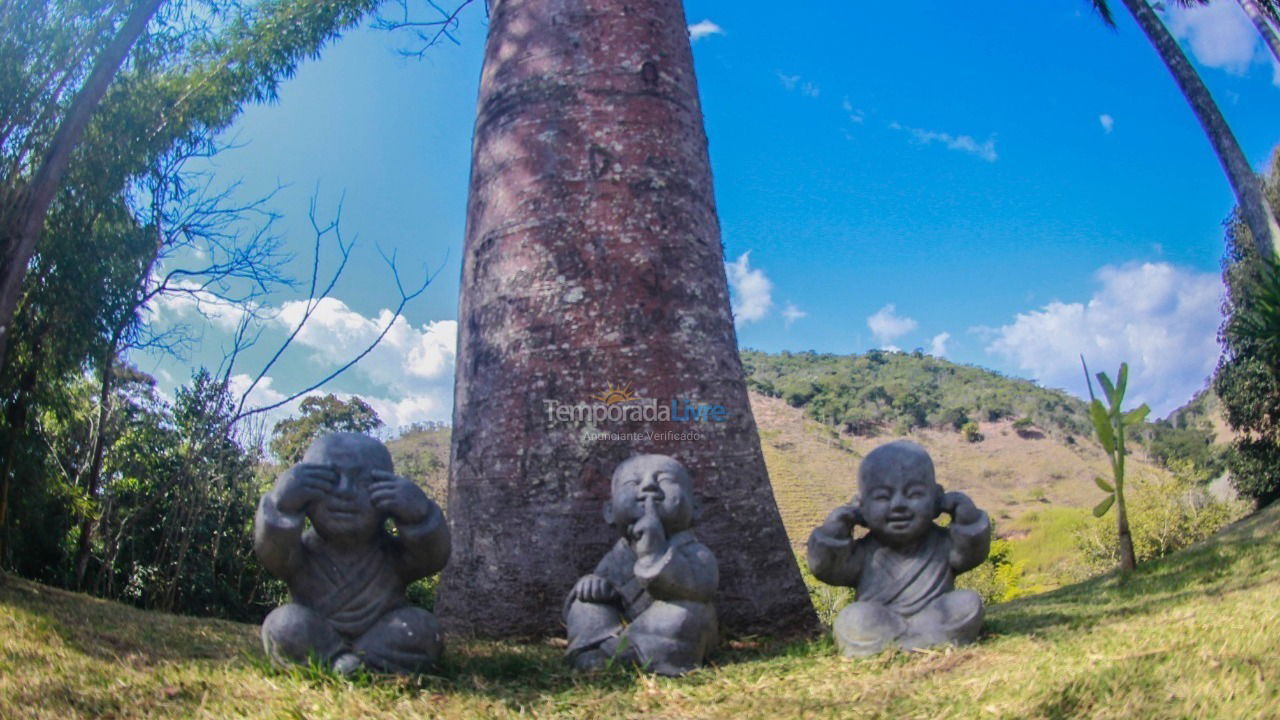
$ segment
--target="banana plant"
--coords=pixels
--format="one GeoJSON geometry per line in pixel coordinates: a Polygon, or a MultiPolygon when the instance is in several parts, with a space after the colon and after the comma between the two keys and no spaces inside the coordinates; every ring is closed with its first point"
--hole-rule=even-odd
{"type": "Polygon", "coordinates": [[[1107,404],[1095,396],[1087,365],[1082,354],[1081,359],[1090,396],[1090,417],[1099,441],[1111,462],[1113,478],[1111,482],[1099,476],[1094,481],[1106,495],[1093,509],[1094,516],[1102,519],[1114,506],[1116,511],[1121,572],[1131,572],[1136,566],[1136,558],[1129,526],[1124,495],[1125,428],[1141,425],[1150,410],[1145,403],[1127,412],[1122,411],[1122,404],[1127,385],[1128,369],[1127,363],[1122,362],[1115,383],[1103,371],[1096,375],[1107,404]]]}

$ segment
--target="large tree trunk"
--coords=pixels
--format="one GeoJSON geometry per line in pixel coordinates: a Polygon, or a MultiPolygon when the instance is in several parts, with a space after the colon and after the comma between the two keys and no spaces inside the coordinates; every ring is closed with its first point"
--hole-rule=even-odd
{"type": "Polygon", "coordinates": [[[0,209],[0,290],[0,370],[3,370],[5,353],[28,265],[35,250],[50,206],[62,182],[73,151],[79,145],[90,120],[127,55],[164,0],[139,0],[112,39],[95,60],[93,69],[73,100],[30,183],[0,209]]]}
{"type": "Polygon", "coordinates": [[[463,273],[448,506],[455,547],[440,595],[440,614],[451,630],[490,636],[561,634],[561,603],[577,578],[592,569],[618,535],[601,519],[615,465],[636,452],[672,454],[690,469],[700,510],[695,532],[717,555],[721,577],[717,603],[723,623],[733,632],[784,632],[816,627],[815,617],[768,482],[736,344],[705,137],[685,20],[680,0],[499,0],[493,3],[477,116],[463,273]],[[724,405],[726,422],[549,422],[546,403],[587,403],[613,385],[629,388],[636,396],[668,404],[674,399],[724,405]],[[598,439],[588,432],[632,433],[698,432],[703,438],[598,439]]]}
{"type": "Polygon", "coordinates": [[[1242,217],[1252,236],[1262,258],[1275,258],[1275,239],[1280,236],[1280,229],[1270,208],[1264,197],[1260,180],[1252,170],[1238,143],[1211,95],[1185,54],[1146,0],[1122,0],[1168,68],[1193,110],[1217,154],[1235,194],[1242,217]]]}
{"type": "Polygon", "coordinates": [[[1238,0],[1241,7],[1252,22],[1263,38],[1265,43],[1276,60],[1280,63],[1280,37],[1268,21],[1263,10],[1255,0],[1238,0]]]}

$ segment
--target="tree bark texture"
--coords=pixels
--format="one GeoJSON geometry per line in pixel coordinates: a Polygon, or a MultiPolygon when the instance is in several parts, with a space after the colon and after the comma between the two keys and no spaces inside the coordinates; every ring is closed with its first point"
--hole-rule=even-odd
{"type": "Polygon", "coordinates": [[[1261,181],[1253,171],[1225,119],[1202,80],[1176,41],[1146,0],[1122,0],[1167,66],[1210,140],[1235,194],[1242,217],[1250,231],[1262,258],[1275,258],[1275,240],[1280,234],[1280,227],[1263,195],[1261,181]]]}
{"type": "Polygon", "coordinates": [[[718,557],[721,581],[716,601],[722,623],[730,632],[781,633],[816,628],[816,620],[769,484],[745,385],[731,312],[706,142],[683,9],[679,0],[499,0],[493,3],[477,116],[463,269],[448,507],[454,540],[454,555],[444,574],[438,613],[452,632],[493,636],[561,634],[561,604],[577,578],[590,571],[618,536],[601,517],[614,467],[635,452],[672,454],[690,470],[699,509],[694,532],[718,557]],[[725,406],[725,422],[550,421],[546,403],[586,404],[612,386],[665,405],[674,399],[725,406]],[[639,433],[639,437],[600,439],[596,432],[639,433]],[[681,439],[678,433],[700,433],[702,439],[681,439]]]}

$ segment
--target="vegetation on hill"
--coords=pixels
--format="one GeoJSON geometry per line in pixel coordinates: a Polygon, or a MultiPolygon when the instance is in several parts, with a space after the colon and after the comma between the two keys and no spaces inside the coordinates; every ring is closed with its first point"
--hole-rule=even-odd
{"type": "Polygon", "coordinates": [[[686,718],[818,717],[1043,718],[1096,717],[1271,717],[1280,703],[1280,613],[1274,599],[1280,591],[1280,508],[1271,508],[1192,548],[1143,565],[1122,581],[1115,573],[990,608],[983,637],[976,646],[921,653],[897,653],[857,662],[839,659],[827,637],[779,642],[753,639],[733,641],[713,655],[711,666],[678,680],[652,677],[619,667],[588,675],[569,673],[558,645],[452,640],[438,674],[411,681],[362,677],[349,681],[317,670],[274,670],[263,661],[255,626],[142,611],[8,577],[0,583],[0,717],[22,720],[50,718],[281,718],[675,717],[686,718]]]}
{"type": "MultiPolygon", "coordinates": [[[[854,436],[903,435],[922,428],[958,432],[969,442],[983,442],[981,424],[1009,420],[1012,430],[1025,438],[1048,436],[1070,445],[1086,442],[1092,432],[1086,403],[1060,390],[1043,388],[1031,381],[1007,377],[988,369],[958,364],[917,351],[909,353],[872,350],[861,356],[786,352],[774,354],[745,350],[742,355],[750,389],[802,409],[807,417],[854,436]]],[[[1143,423],[1134,429],[1134,440],[1150,459],[1165,467],[1176,461],[1190,463],[1200,482],[1219,476],[1226,466],[1226,447],[1215,444],[1212,419],[1214,395],[1202,393],[1194,403],[1171,414],[1167,419],[1143,423]]]]}
{"type": "Polygon", "coordinates": [[[742,356],[750,388],[766,396],[781,398],[794,407],[803,408],[809,417],[857,435],[872,435],[892,430],[900,434],[919,427],[960,429],[970,421],[995,421],[1007,418],[1027,418],[1038,429],[1053,431],[1068,439],[1090,434],[1087,405],[1062,391],[1043,388],[1030,381],[1005,377],[993,371],[955,363],[920,352],[907,353],[872,350],[863,355],[835,355],[810,352],[769,354],[745,349],[742,356]]]}

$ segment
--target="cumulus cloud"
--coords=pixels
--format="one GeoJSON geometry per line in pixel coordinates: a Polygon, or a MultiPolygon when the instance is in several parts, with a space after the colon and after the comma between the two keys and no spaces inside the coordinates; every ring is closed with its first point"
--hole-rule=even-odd
{"type": "Polygon", "coordinates": [[[688,26],[688,30],[692,42],[695,42],[706,37],[714,35],[722,35],[726,34],[723,28],[709,19],[705,19],[697,23],[688,26]]]}
{"type": "Polygon", "coordinates": [[[1238,75],[1244,75],[1256,60],[1266,61],[1265,50],[1261,47],[1260,36],[1237,2],[1216,2],[1203,6],[1182,7],[1176,4],[1169,4],[1165,17],[1170,32],[1185,43],[1200,64],[1238,75]]]}
{"type": "Polygon", "coordinates": [[[1096,290],[1087,303],[1052,302],[1039,309],[1017,314],[1012,323],[994,330],[987,352],[998,356],[1035,377],[1044,386],[1063,388],[1081,397],[1088,397],[1079,358],[1083,353],[1092,372],[1106,371],[1113,379],[1122,360],[1131,366],[1127,405],[1149,404],[1157,416],[1162,416],[1182,405],[1201,387],[1212,372],[1218,356],[1217,331],[1223,289],[1217,273],[1202,273],[1161,262],[1105,267],[1095,272],[1096,290]]]}
{"type": "MultiPolygon", "coordinates": [[[[173,325],[182,323],[196,314],[201,316],[219,330],[230,332],[235,331],[248,315],[268,312],[259,304],[252,302],[232,302],[219,296],[200,284],[192,281],[171,283],[171,291],[157,296],[146,309],[150,322],[160,325],[173,325]]],[[[160,278],[153,278],[153,285],[160,282],[160,278]]]]}
{"type": "MultiPolygon", "coordinates": [[[[452,410],[453,373],[456,353],[457,321],[434,321],[416,327],[402,316],[396,318],[379,344],[341,377],[312,394],[332,393],[344,399],[353,394],[335,389],[349,374],[362,377],[370,391],[357,393],[377,411],[389,430],[393,430],[419,421],[448,420],[452,410]]],[[[274,369],[276,376],[264,376],[247,397],[246,409],[278,403],[303,384],[321,379],[327,373],[348,362],[372,343],[392,319],[393,311],[384,308],[368,318],[338,299],[330,297],[320,300],[284,358],[305,355],[316,369],[298,382],[281,386],[281,365],[274,369]]],[[[161,325],[188,322],[197,313],[206,317],[214,328],[226,332],[234,331],[245,310],[202,293],[193,292],[160,299],[151,309],[152,321],[161,325]]],[[[278,339],[293,330],[306,312],[307,301],[289,301],[278,307],[256,306],[257,319],[278,339]]],[[[268,414],[268,425],[298,411],[299,398],[268,414]]],[[[249,387],[253,379],[247,375],[234,375],[229,382],[236,399],[249,387]]]]}
{"type": "Polygon", "coordinates": [[[980,142],[970,135],[954,135],[947,132],[927,130],[903,125],[895,121],[888,126],[892,129],[907,132],[915,142],[926,145],[940,143],[948,149],[971,154],[985,161],[994,163],[999,157],[996,151],[994,137],[989,137],[986,141],[980,142]]]}
{"type": "MultiPolygon", "coordinates": [[[[375,408],[388,427],[395,428],[418,421],[449,419],[452,402],[452,381],[456,350],[457,322],[452,320],[440,321],[414,326],[402,316],[395,319],[383,340],[352,369],[379,388],[381,392],[361,396],[375,408]]],[[[366,317],[335,298],[325,298],[320,301],[295,341],[311,351],[311,359],[318,364],[333,366],[345,362],[369,345],[391,320],[393,313],[388,309],[381,309],[375,317],[366,317]]],[[[292,301],[282,305],[275,321],[281,329],[293,329],[306,311],[307,301],[292,301]]]]}
{"type": "Polygon", "coordinates": [[[1099,121],[1105,133],[1109,134],[1113,131],[1114,125],[1114,118],[1108,114],[1103,114],[1099,116],[1099,121]]]}
{"type": "Polygon", "coordinates": [[[784,307],[781,313],[785,321],[785,327],[789,328],[797,320],[807,317],[808,313],[799,309],[793,303],[788,302],[784,307]]]}
{"type": "Polygon", "coordinates": [[[771,293],[772,283],[760,268],[751,269],[748,252],[743,253],[736,261],[725,264],[731,293],[733,315],[737,324],[746,324],[763,318],[772,305],[771,293]]]}
{"type": "Polygon", "coordinates": [[[885,349],[898,350],[890,344],[891,342],[919,327],[917,321],[909,317],[897,315],[895,304],[891,303],[886,305],[865,320],[867,325],[878,343],[885,349]]]}
{"type": "Polygon", "coordinates": [[[934,336],[931,340],[928,354],[941,358],[945,357],[947,353],[947,343],[951,336],[945,331],[934,336]]]}

